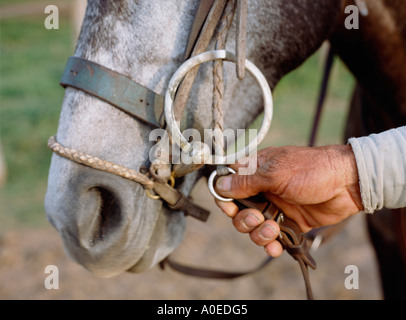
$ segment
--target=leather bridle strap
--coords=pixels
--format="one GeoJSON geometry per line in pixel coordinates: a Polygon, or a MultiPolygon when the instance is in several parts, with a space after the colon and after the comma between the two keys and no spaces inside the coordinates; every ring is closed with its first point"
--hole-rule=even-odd
{"type": "MultiPolygon", "coordinates": [[[[214,32],[220,20],[228,0],[216,0],[214,1],[201,1],[196,14],[195,21],[192,27],[192,32],[189,37],[187,48],[185,52],[185,59],[203,52],[206,50],[213,37],[214,32]],[[208,12],[208,3],[203,2],[212,2],[210,9],[208,12]],[[198,32],[194,31],[200,28],[202,29],[198,32]],[[202,21],[204,22],[202,26],[202,21]]],[[[188,72],[178,90],[175,102],[175,114],[178,115],[179,121],[184,110],[199,68],[197,67],[188,72]]]]}
{"type": "Polygon", "coordinates": [[[162,270],[166,265],[170,266],[172,269],[181,273],[195,277],[203,278],[218,279],[233,279],[255,273],[259,271],[265,267],[270,261],[275,258],[269,257],[263,261],[256,267],[250,270],[238,272],[231,272],[211,269],[197,268],[178,263],[173,260],[169,257],[168,257],[159,263],[162,270]]]}
{"type": "MultiPolygon", "coordinates": [[[[197,41],[202,30],[203,26],[207,21],[207,17],[213,6],[214,0],[207,0],[205,1],[200,1],[199,6],[196,13],[192,27],[189,35],[188,42],[184,55],[185,60],[191,56],[192,50],[196,51],[197,41]]],[[[205,46],[207,47],[210,37],[205,46]]]]}
{"type": "Polygon", "coordinates": [[[91,61],[78,57],[73,56],[69,58],[59,85],[65,87],[69,86],[83,91],[96,97],[133,116],[147,124],[157,128],[162,126],[164,119],[163,115],[164,101],[164,97],[137,83],[122,74],[91,61]]]}
{"type": "Polygon", "coordinates": [[[281,236],[278,240],[282,245],[285,250],[299,263],[305,284],[308,301],[314,299],[313,295],[309,276],[308,267],[309,265],[312,269],[316,269],[316,264],[310,254],[308,250],[306,237],[302,233],[299,228],[297,224],[292,220],[286,217],[279,223],[281,234],[281,236]]]}

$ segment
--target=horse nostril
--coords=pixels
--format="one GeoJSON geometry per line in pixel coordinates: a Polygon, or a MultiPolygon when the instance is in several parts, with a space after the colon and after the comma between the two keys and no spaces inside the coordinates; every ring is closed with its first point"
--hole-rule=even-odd
{"type": "Polygon", "coordinates": [[[93,241],[103,240],[107,235],[112,233],[117,226],[119,226],[121,219],[121,211],[119,199],[110,191],[102,187],[91,188],[99,193],[101,202],[100,206],[98,228],[96,228],[93,237],[93,241]]]}

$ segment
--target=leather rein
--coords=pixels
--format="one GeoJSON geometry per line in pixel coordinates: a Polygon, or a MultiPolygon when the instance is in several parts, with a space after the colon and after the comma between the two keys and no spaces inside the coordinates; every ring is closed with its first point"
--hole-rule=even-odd
{"type": "MultiPolygon", "coordinates": [[[[64,87],[71,87],[81,90],[106,102],[154,128],[166,128],[171,127],[165,120],[165,98],[119,73],[93,62],[77,57],[70,57],[65,68],[60,84],[64,87]]],[[[172,171],[166,163],[152,162],[148,172],[140,172],[88,155],[77,150],[62,146],[53,135],[48,141],[48,145],[51,150],[60,156],[70,160],[96,169],[108,172],[139,183],[144,187],[149,197],[164,201],[171,209],[181,211],[202,221],[206,221],[209,215],[209,211],[195,204],[191,200],[174,187],[176,177],[182,176],[200,168],[201,166],[186,166],[176,167],[172,171]]],[[[237,34],[235,63],[238,78],[243,79],[246,67],[245,48],[247,5],[247,0],[208,0],[201,1],[191,30],[185,53],[185,60],[205,52],[221,20],[228,14],[232,19],[235,11],[237,15],[237,34]]],[[[303,235],[297,225],[272,204],[262,198],[251,199],[239,200],[237,204],[242,207],[249,207],[259,209],[267,219],[274,219],[280,225],[281,233],[279,240],[290,255],[299,262],[305,282],[308,299],[313,299],[307,267],[316,268],[316,264],[309,253],[308,246],[309,239],[303,235]]],[[[167,265],[180,272],[197,277],[221,279],[232,279],[256,272],[266,266],[274,258],[268,257],[257,268],[243,272],[232,272],[195,268],[179,264],[168,257],[160,263],[161,268],[167,265]]],[[[198,66],[188,71],[179,87],[174,104],[175,116],[180,119],[195,78],[197,74],[198,66]]]]}

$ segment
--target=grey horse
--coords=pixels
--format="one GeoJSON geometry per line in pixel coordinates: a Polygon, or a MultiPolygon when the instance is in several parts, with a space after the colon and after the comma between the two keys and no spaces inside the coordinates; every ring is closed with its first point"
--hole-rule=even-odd
{"type": "MultiPolygon", "coordinates": [[[[110,174],[92,169],[53,155],[49,175],[45,204],[48,219],[61,235],[68,255],[89,270],[103,277],[113,276],[125,271],[142,272],[154,266],[171,253],[181,242],[187,224],[183,212],[172,212],[159,201],[148,198],[143,188],[138,184],[110,174]]],[[[124,0],[119,1],[89,0],[82,28],[74,55],[93,61],[123,74],[158,94],[164,95],[169,79],[182,62],[183,55],[199,1],[195,0],[138,1],[124,0]]],[[[279,0],[267,1],[249,1],[247,33],[247,58],[256,64],[265,74],[272,89],[284,75],[298,66],[321,46],[323,41],[329,37],[341,11],[341,1],[331,0],[279,0]]],[[[148,140],[151,128],[104,102],[79,90],[67,87],[62,108],[57,135],[58,141],[65,146],[138,170],[149,163],[148,154],[154,142],[148,140]]],[[[261,94],[254,80],[248,79],[240,81],[230,76],[226,80],[226,90],[224,100],[225,127],[234,129],[245,128],[255,119],[262,110],[261,94]]],[[[191,94],[186,112],[194,115],[194,128],[201,130],[211,126],[211,113],[212,85],[209,74],[211,66],[204,66],[198,77],[196,87],[191,94]]],[[[179,187],[182,192],[188,195],[200,174],[196,172],[187,176],[179,187]]],[[[232,25],[226,50],[234,51],[235,29],[232,25]]],[[[232,74],[235,67],[225,64],[226,74],[232,74]]]]}

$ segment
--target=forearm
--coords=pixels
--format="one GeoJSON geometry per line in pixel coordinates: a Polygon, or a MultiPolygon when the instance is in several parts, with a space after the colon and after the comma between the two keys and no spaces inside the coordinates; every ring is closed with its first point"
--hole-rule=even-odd
{"type": "Polygon", "coordinates": [[[371,213],[384,207],[391,208],[395,208],[406,207],[406,126],[395,129],[392,129],[379,134],[375,134],[365,137],[349,139],[349,143],[352,147],[356,159],[360,185],[361,196],[365,212],[371,213]]]}

